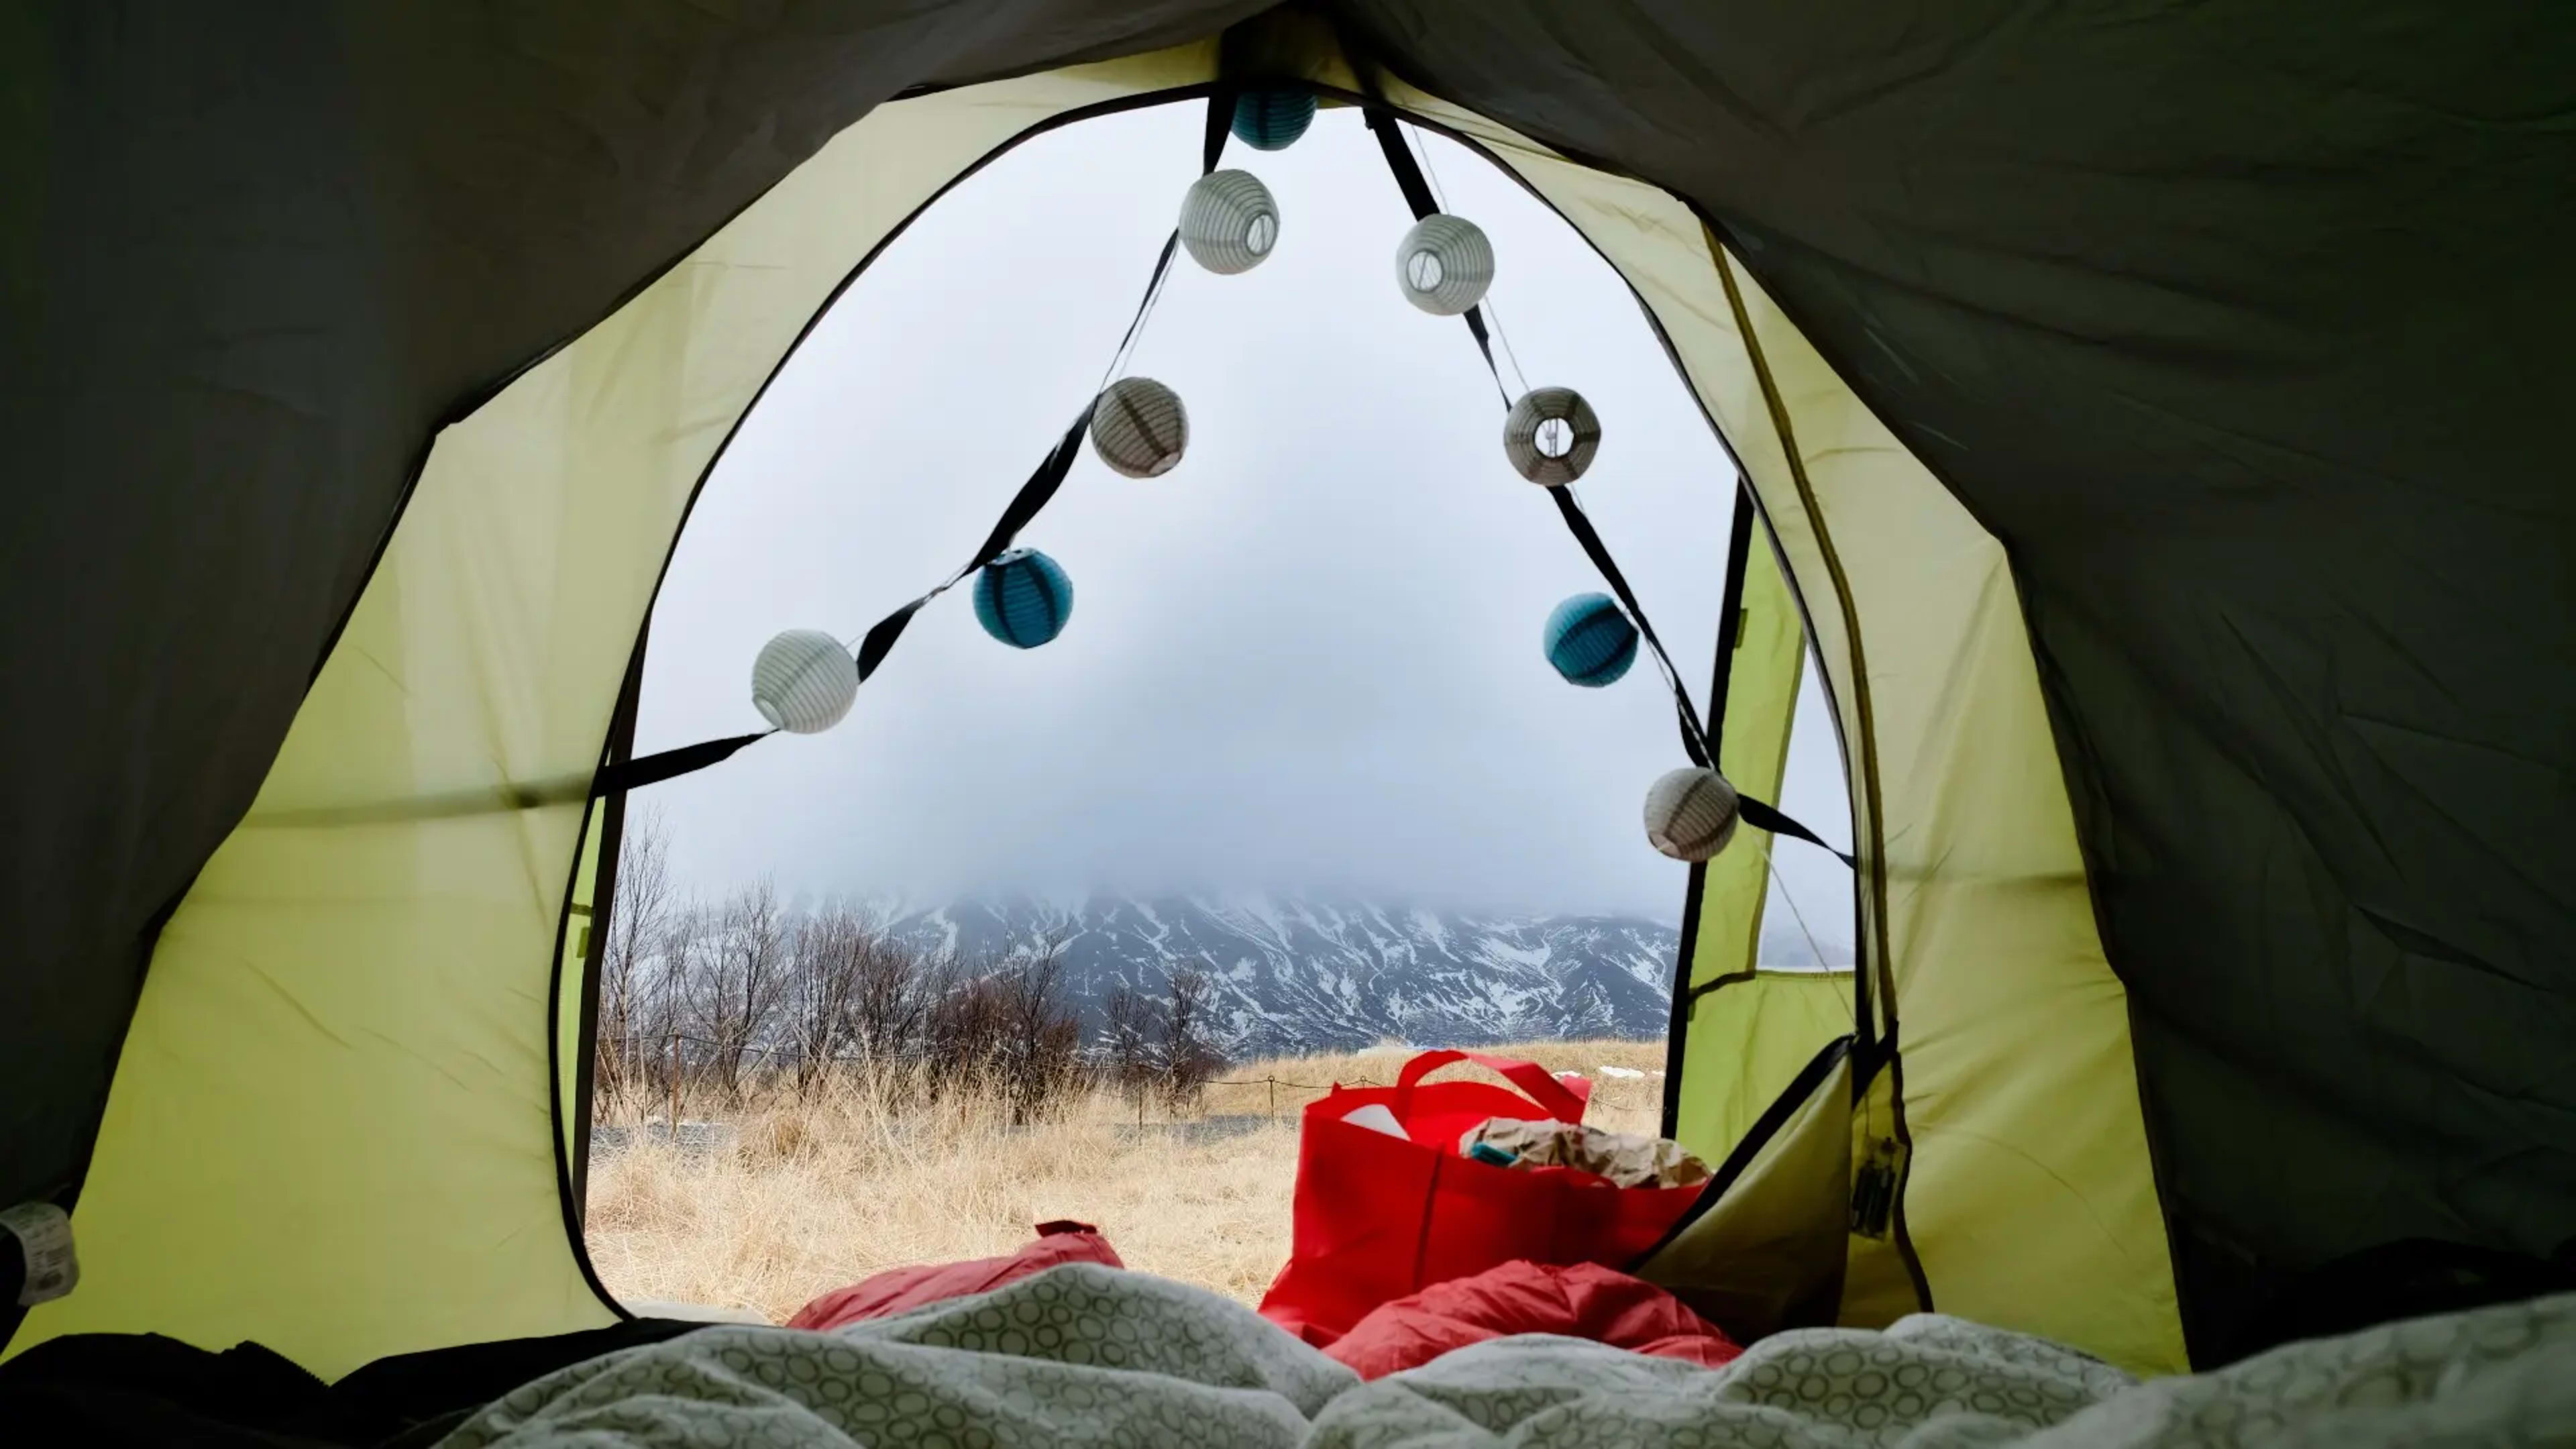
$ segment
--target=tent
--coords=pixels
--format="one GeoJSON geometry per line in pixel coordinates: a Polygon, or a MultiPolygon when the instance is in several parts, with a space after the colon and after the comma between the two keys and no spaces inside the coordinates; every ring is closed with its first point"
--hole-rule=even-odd
{"type": "Polygon", "coordinates": [[[610,1323],[579,1234],[588,913],[612,908],[618,801],[590,789],[615,756],[656,584],[700,483],[807,326],[907,221],[985,159],[1034,131],[1263,79],[1384,107],[1477,148],[1565,216],[1629,282],[1742,469],[1751,505],[1736,643],[1723,657],[1722,764],[1751,793],[1776,776],[1801,659],[1813,657],[1847,757],[1857,870],[1856,1032],[1750,964],[1760,886],[1743,844],[1697,875],[1678,980],[1672,1113],[1686,1140],[1739,1169],[1670,1271],[1856,1324],[1930,1305],[2154,1370],[2222,1360],[2300,1276],[2374,1246],[2422,1239],[2539,1256],[2576,1230],[2576,788],[2576,513],[2556,450],[2576,292],[2558,246],[2576,190],[2576,14],[2547,6],[1546,4],[1536,0],[1343,0],[1317,8],[1212,0],[649,4],[8,8],[4,26],[8,430],[6,860],[0,867],[0,1201],[76,1202],[80,1286],[26,1315],[9,1347],[98,1329],[265,1343],[326,1374],[394,1352],[610,1323]],[[1722,1282],[1730,1243],[1822,1269],[1792,1289],[1722,1282]]]}

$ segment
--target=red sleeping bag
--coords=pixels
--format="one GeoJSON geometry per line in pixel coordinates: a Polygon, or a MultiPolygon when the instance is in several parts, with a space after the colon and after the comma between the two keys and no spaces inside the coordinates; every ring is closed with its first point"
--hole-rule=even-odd
{"type": "MultiPolygon", "coordinates": [[[[1548,1334],[1586,1339],[1614,1347],[1716,1368],[1742,1352],[1724,1333],[1662,1289],[1596,1264],[1552,1265],[1515,1261],[1380,1305],[1324,1351],[1368,1380],[1420,1365],[1456,1348],[1511,1334],[1548,1334]]],[[[1124,1268],[1111,1245],[1090,1225],[1066,1220],[1039,1224],[1039,1238],[1012,1255],[890,1270],[813,1299],[788,1322],[792,1329],[829,1330],[987,1291],[1062,1264],[1087,1263],[1124,1268]]]]}
{"type": "Polygon", "coordinates": [[[1324,1351],[1368,1380],[1415,1367],[1451,1350],[1493,1338],[1521,1334],[1548,1334],[1586,1339],[1621,1349],[1713,1367],[1723,1366],[1743,1351],[1726,1334],[1659,1287],[1596,1264],[1552,1265],[1515,1261],[1473,1276],[1440,1284],[1379,1306],[1324,1351]]]}
{"type": "Polygon", "coordinates": [[[826,1330],[883,1317],[959,1297],[986,1292],[1053,1267],[1071,1263],[1091,1263],[1123,1269],[1123,1262],[1094,1225],[1059,1219],[1037,1225],[1038,1238],[1010,1256],[892,1269],[823,1295],[806,1304],[785,1326],[798,1329],[826,1330]]]}

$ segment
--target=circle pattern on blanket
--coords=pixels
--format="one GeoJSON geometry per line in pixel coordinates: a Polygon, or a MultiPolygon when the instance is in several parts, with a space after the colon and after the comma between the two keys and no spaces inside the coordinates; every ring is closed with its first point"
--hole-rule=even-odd
{"type": "Polygon", "coordinates": [[[567,1440],[612,1426],[628,1441],[662,1444],[990,1444],[1071,1439],[1152,1449],[1183,1443],[1233,1449],[1315,1442],[1392,1442],[1414,1429],[1470,1427],[1528,1449],[1650,1442],[1692,1449],[1924,1443],[2007,1443],[2083,1419],[2088,1436],[2144,1446],[2257,1443],[2379,1422],[2447,1423],[2474,1430],[2480,1442],[2542,1442],[2561,1406],[2529,1388],[2576,1347],[2576,1296],[2536,1300],[2284,1346],[2220,1371],[2145,1384],[2072,1348],[1935,1314],[1911,1315],[1885,1331],[1797,1329],[1759,1341],[1729,1367],[1711,1370],[1558,1340],[1511,1339],[1475,1346],[1367,1386],[1286,1335],[1197,1289],[1089,1264],[1054,1269],[987,1294],[823,1334],[762,1327],[717,1327],[579,1363],[526,1384],[484,1407],[444,1443],[452,1449],[567,1440]],[[1003,1345],[1056,1328],[1066,1352],[1012,1356],[1003,1345]],[[1076,1353],[1123,1343],[1117,1364],[1078,1361],[1076,1353]]]}
{"type": "Polygon", "coordinates": [[[1270,1449],[1299,1437],[1309,1412],[1351,1382],[1349,1373],[1258,1320],[1212,1317],[1205,1292],[1090,1264],[1044,1272],[999,1290],[824,1334],[757,1327],[721,1327],[581,1364],[522,1386],[483,1410],[448,1443],[479,1449],[523,1431],[566,1430],[612,1422],[639,1442],[803,1445],[857,1441],[872,1444],[995,1445],[1009,1440],[1009,1425],[1078,1424],[1097,1443],[1270,1449]],[[1172,1393],[1139,1392],[1151,1374],[1174,1381],[1172,1393]]]}

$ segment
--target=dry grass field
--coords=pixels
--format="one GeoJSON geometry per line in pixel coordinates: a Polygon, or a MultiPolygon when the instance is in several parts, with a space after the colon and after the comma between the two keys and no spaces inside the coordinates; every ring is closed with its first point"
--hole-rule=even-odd
{"type": "MultiPolygon", "coordinates": [[[[1332,1082],[1387,1084],[1410,1051],[1385,1048],[1359,1054],[1282,1059],[1229,1067],[1193,1109],[1177,1118],[1153,1104],[1140,1128],[1134,1103],[1105,1093],[1068,1104],[1048,1120],[1014,1128],[1000,1103],[968,1096],[918,1104],[901,1087],[838,1085],[804,1099],[756,1100],[730,1112],[683,1101],[682,1121],[715,1120],[721,1128],[675,1146],[657,1128],[667,1106],[655,1100],[616,1104],[599,1121],[623,1142],[594,1152],[589,1175],[588,1247],[602,1280],[622,1299],[702,1304],[782,1321],[814,1295],[889,1267],[1010,1252],[1029,1239],[1034,1222],[1068,1217],[1098,1224],[1130,1266],[1255,1302],[1287,1257],[1298,1111],[1332,1082]]],[[[1594,1079],[1592,1123],[1614,1130],[1652,1131],[1660,1109],[1662,1042],[1544,1042],[1494,1050],[1594,1079]]]]}

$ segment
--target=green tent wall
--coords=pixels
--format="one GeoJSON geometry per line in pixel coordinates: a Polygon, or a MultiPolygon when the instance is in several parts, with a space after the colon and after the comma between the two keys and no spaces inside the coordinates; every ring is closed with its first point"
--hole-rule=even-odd
{"type": "MultiPolygon", "coordinates": [[[[2560,826],[2576,799],[2576,529],[2554,422],[2576,292],[2556,254],[2576,174],[2576,18],[2545,7],[2135,5],[2112,17],[1977,2],[1939,7],[1646,4],[1574,21],[1556,6],[1354,0],[1329,18],[1388,73],[1403,109],[1479,140],[1587,230],[1638,287],[1746,468],[1809,628],[1853,763],[1865,950],[1861,993],[1902,1030],[1890,1105],[1964,1142],[2035,1080],[2006,1042],[2081,1039],[2071,1074],[2130,1073],[2169,1270],[2197,1346],[2216,1345],[2280,1277],[2376,1242],[2426,1236],[2545,1253],[2576,1228],[2574,848],[2560,826]],[[1590,187],[1632,187],[1671,219],[1626,239],[1583,210],[1590,187]],[[1928,855],[1914,825],[2003,820],[1928,855]],[[1894,626],[1935,582],[1949,603],[1894,626]],[[2005,948],[2054,985],[1994,969],[2005,948]]],[[[695,334],[692,309],[747,300],[685,270],[872,125],[908,125],[898,93],[999,77],[1092,88],[924,153],[908,138],[849,173],[879,231],[1026,124],[1213,74],[1216,34],[1257,5],[1036,3],[905,12],[867,4],[594,8],[13,6],[0,16],[0,277],[12,466],[0,638],[26,699],[5,716],[0,1200],[77,1196],[102,1281],[69,1300],[135,1328],[235,1311],[225,1273],[118,1313],[116,1198],[119,1062],[221,1063],[162,1027],[204,1010],[284,1023],[327,975],[268,994],[257,972],[171,964],[229,931],[259,965],[340,960],[316,937],[341,849],[257,813],[356,806],[417,789],[513,791],[596,766],[629,642],[698,467],[529,419],[610,386],[642,417],[718,390],[739,407],[829,289],[757,302],[767,340],[740,357],[695,334]],[[328,741],[426,729],[334,672],[353,642],[400,640],[462,684],[432,714],[498,703],[506,746],[464,773],[461,734],[397,775],[328,741]],[[489,617],[508,669],[404,625],[476,608],[434,561],[509,555],[554,590],[536,615],[489,617]],[[445,452],[562,479],[528,501],[435,487],[445,452]],[[577,339],[666,329],[666,374],[593,376],[577,339]],[[639,491],[653,501],[629,537],[583,540],[639,491]]],[[[510,1304],[463,1286],[416,1321],[314,1323],[325,1361],[600,1312],[562,1238],[559,1133],[543,989],[534,1022],[479,1023],[520,1122],[443,1159],[458,1199],[507,1201],[557,1247],[510,1304]]],[[[499,936],[545,944],[496,966],[427,934],[380,943],[408,989],[526,991],[455,974],[549,972],[584,811],[563,801],[454,816],[412,871],[411,917],[489,892],[499,936]]],[[[293,1172],[305,1145],[238,1135],[160,1141],[181,1171],[328,1243],[403,1177],[293,1172]]],[[[1992,1244],[1950,1234],[1914,1245],[1941,1306],[2026,1297],[1992,1244]]],[[[173,1262],[222,1264],[251,1229],[222,1219],[169,1229],[173,1262]]],[[[347,1298],[365,1286],[318,1279],[265,1290],[347,1298]]],[[[419,1105],[417,1150],[456,1141],[419,1105]]],[[[1853,1281],[1907,1298],[1863,1253],[1853,1281]]]]}

